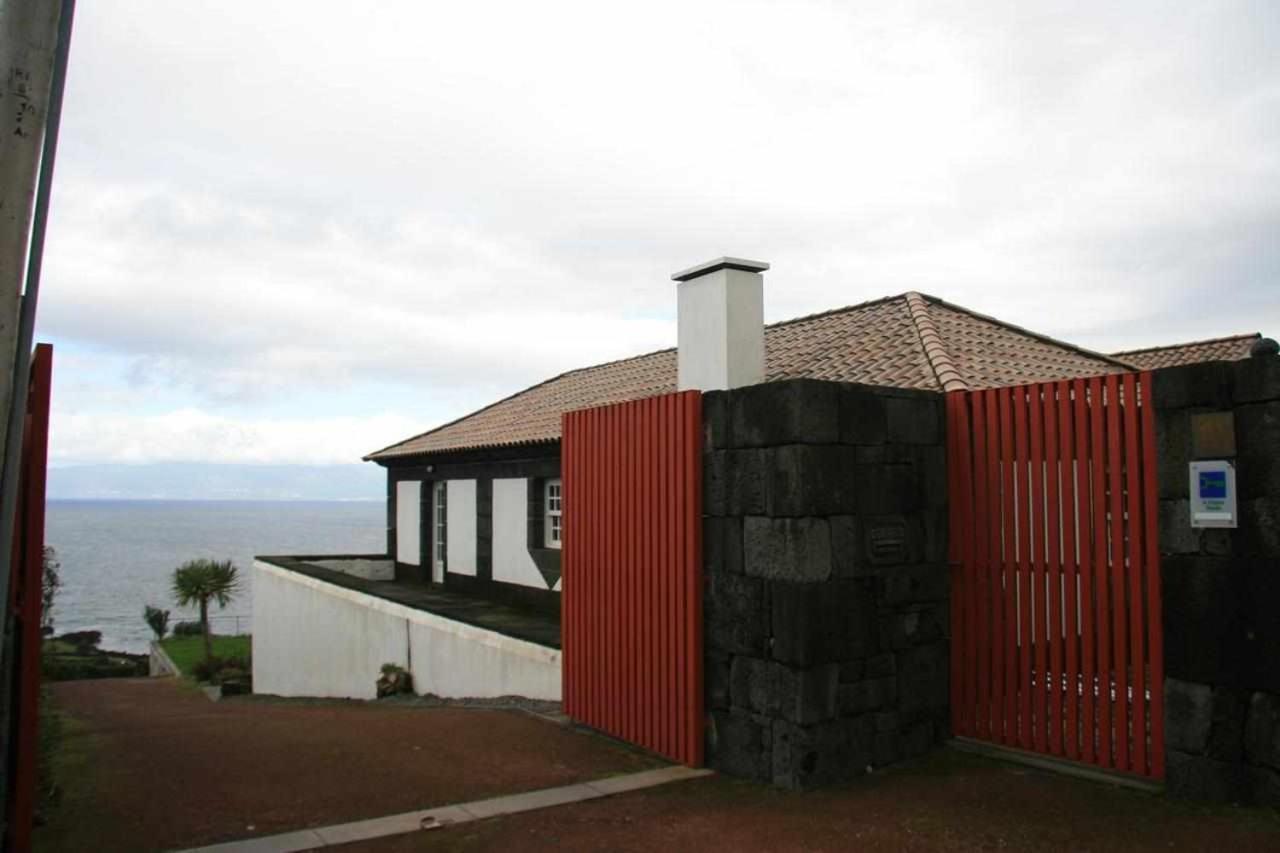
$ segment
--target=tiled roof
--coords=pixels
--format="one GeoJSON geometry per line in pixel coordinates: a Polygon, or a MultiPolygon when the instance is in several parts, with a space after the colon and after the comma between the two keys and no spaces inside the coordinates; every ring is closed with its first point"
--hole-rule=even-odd
{"type": "Polygon", "coordinates": [[[1202,362],[1242,360],[1249,357],[1251,345],[1261,337],[1259,333],[1254,333],[1115,353],[1114,357],[1131,362],[1143,369],[1156,369],[1202,362]]]}
{"type": "MultiPolygon", "coordinates": [[[[1121,371],[1134,368],[1130,362],[1063,343],[922,294],[909,293],[766,326],[766,380],[809,378],[938,391],[984,388],[1121,371]]],[[[444,451],[556,441],[560,435],[560,419],[563,412],[671,392],[676,386],[676,350],[670,349],[567,372],[447,424],[370,454],[366,459],[383,461],[444,451]]]]}

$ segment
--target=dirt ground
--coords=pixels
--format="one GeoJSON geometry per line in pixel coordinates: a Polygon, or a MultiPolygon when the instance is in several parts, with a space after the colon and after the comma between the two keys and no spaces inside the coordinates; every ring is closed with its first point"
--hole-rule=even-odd
{"type": "Polygon", "coordinates": [[[796,794],[716,777],[674,784],[621,796],[336,848],[344,853],[404,853],[408,851],[564,850],[663,851],[1218,851],[1222,853],[1257,853],[1280,850],[1280,816],[1270,811],[1196,807],[1144,793],[1019,767],[943,749],[920,761],[830,790],[796,794]]]}
{"type": "Polygon", "coordinates": [[[48,825],[36,830],[38,851],[138,851],[171,849],[367,818],[638,771],[658,764],[651,758],[606,739],[549,723],[518,711],[411,707],[374,703],[236,698],[213,703],[191,685],[172,679],[114,679],[53,684],[55,702],[69,718],[60,762],[62,795],[48,825]]]}

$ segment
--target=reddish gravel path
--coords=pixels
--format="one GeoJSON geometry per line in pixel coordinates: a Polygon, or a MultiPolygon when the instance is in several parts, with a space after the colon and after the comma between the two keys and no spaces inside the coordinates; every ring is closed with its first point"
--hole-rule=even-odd
{"type": "Polygon", "coordinates": [[[1226,853],[1280,852],[1280,817],[1272,812],[1226,808],[1200,808],[1133,791],[1027,769],[943,750],[917,763],[832,790],[795,794],[715,777],[660,787],[632,794],[336,848],[344,853],[404,853],[415,851],[753,851],[1219,851],[1226,853]]]}
{"type": "Polygon", "coordinates": [[[293,702],[234,699],[212,704],[200,691],[172,679],[67,682],[52,686],[57,705],[73,718],[66,735],[64,797],[49,826],[37,831],[37,849],[49,851],[140,851],[189,846],[353,820],[586,780],[655,766],[655,760],[607,740],[548,723],[516,711],[413,707],[334,701],[293,702]]]}

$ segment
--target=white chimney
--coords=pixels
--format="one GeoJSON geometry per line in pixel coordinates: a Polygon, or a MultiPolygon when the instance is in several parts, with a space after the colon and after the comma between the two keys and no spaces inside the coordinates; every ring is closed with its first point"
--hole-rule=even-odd
{"type": "Polygon", "coordinates": [[[763,316],[763,271],[769,269],[769,263],[727,257],[722,257],[676,273],[671,278],[678,283],[678,390],[724,390],[763,382],[765,362],[763,316]]]}

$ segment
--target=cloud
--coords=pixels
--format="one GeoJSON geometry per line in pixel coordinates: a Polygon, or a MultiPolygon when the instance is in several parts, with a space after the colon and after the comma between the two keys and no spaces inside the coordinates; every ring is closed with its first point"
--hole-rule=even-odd
{"type": "Polygon", "coordinates": [[[1280,19],[1274,3],[1155,3],[651,3],[633,7],[577,2],[464,4],[272,2],[245,14],[214,0],[89,3],[79,14],[41,309],[41,333],[96,353],[113,368],[66,381],[68,410],[109,420],[128,413],[112,400],[139,393],[158,414],[199,411],[261,432],[273,454],[270,423],[303,404],[323,423],[388,409],[369,400],[375,389],[415,421],[406,436],[562,370],[674,344],[673,270],[722,253],[769,259],[765,312],[772,321],[915,288],[1089,347],[1112,349],[1260,329],[1280,334],[1279,261],[1273,238],[1280,216],[1280,58],[1270,39],[1280,19]]]}
{"type": "Polygon", "coordinates": [[[247,419],[231,418],[198,409],[187,408],[154,415],[124,413],[74,413],[55,411],[51,421],[51,464],[191,462],[327,464],[356,462],[365,454],[421,429],[407,417],[393,414],[357,415],[315,419],[247,419]]]}

